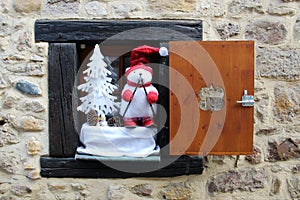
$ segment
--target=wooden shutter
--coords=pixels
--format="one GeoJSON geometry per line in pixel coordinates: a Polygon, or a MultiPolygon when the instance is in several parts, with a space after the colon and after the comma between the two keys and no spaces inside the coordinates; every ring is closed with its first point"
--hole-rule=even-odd
{"type": "Polygon", "coordinates": [[[201,154],[228,155],[251,154],[253,146],[253,126],[254,122],[253,115],[254,111],[253,107],[244,107],[236,102],[241,100],[245,90],[247,90],[249,95],[253,95],[254,91],[254,41],[249,41],[178,41],[169,43],[170,55],[170,155],[184,154],[195,155],[201,154]],[[213,111],[200,109],[199,105],[200,99],[199,91],[204,87],[209,88],[222,88],[224,91],[224,106],[221,110],[213,111]]]}

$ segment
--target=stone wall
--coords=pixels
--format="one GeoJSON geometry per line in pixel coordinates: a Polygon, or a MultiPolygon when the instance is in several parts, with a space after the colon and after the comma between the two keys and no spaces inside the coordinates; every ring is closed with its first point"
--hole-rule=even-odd
{"type": "Polygon", "coordinates": [[[0,199],[223,199],[300,199],[300,62],[300,0],[203,0],[184,0],[180,1],[170,0],[126,0],[97,0],[0,0],[0,107],[0,199]],[[204,40],[233,40],[252,39],[256,41],[255,111],[254,154],[250,156],[240,156],[236,167],[236,156],[208,156],[207,167],[202,175],[195,175],[161,179],[145,178],[121,179],[48,179],[39,177],[39,156],[48,154],[47,115],[47,43],[34,43],[33,26],[35,19],[200,19],[204,22],[204,40]]]}

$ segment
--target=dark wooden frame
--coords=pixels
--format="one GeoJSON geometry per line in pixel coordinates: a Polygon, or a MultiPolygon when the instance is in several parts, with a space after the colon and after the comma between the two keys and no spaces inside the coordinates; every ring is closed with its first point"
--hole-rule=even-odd
{"type": "MultiPolygon", "coordinates": [[[[202,157],[197,157],[183,156],[179,158],[171,164],[156,171],[145,173],[128,173],[115,170],[97,161],[89,161],[75,160],[74,157],[77,146],[79,145],[78,134],[75,128],[72,112],[72,90],[76,74],[79,67],[78,48],[79,44],[86,44],[100,42],[123,31],[140,28],[165,28],[166,31],[171,30],[176,31],[181,34],[163,33],[151,34],[147,33],[131,36],[118,36],[117,43],[121,44],[127,40],[137,41],[137,43],[154,41],[159,42],[167,42],[171,40],[202,40],[202,21],[152,21],[146,20],[140,21],[94,20],[90,21],[46,20],[37,20],[35,23],[35,42],[49,42],[48,61],[49,127],[49,156],[41,156],[41,175],[47,177],[89,177],[93,178],[104,177],[131,177],[135,176],[156,177],[176,176],[186,174],[201,174],[203,170],[202,157]]],[[[168,141],[168,120],[159,135],[159,141],[160,145],[165,145],[168,141]]],[[[167,109],[169,103],[168,92],[167,88],[160,87],[161,104],[167,109]]],[[[167,83],[168,71],[164,68],[160,68],[158,78],[167,83]]],[[[172,158],[168,156],[168,152],[162,152],[162,159],[167,160],[172,158]]],[[[161,63],[167,64],[167,60],[162,60],[161,63]]]]}

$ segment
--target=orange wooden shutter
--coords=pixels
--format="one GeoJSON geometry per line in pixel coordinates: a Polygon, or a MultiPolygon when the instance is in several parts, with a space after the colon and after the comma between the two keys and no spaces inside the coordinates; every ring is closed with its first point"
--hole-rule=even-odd
{"type": "Polygon", "coordinates": [[[253,130],[254,120],[253,115],[254,111],[253,107],[244,107],[236,102],[241,100],[245,90],[247,90],[249,95],[253,95],[254,91],[254,41],[248,41],[175,41],[169,43],[170,53],[170,155],[177,155],[185,154],[192,155],[204,155],[208,154],[221,155],[228,155],[251,154],[253,146],[253,130]],[[213,111],[200,109],[199,104],[200,100],[199,91],[203,88],[222,88],[224,92],[224,106],[221,110],[213,111]]]}

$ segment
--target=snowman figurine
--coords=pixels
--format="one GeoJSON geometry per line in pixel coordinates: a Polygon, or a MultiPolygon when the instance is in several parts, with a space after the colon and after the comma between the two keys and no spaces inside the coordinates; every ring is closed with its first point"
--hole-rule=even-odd
{"type": "Polygon", "coordinates": [[[148,127],[155,126],[153,119],[157,107],[156,103],[158,99],[159,94],[156,88],[151,84],[153,72],[152,68],[144,64],[148,62],[146,56],[152,54],[158,54],[161,56],[167,56],[168,52],[165,47],[159,48],[152,47],[144,45],[136,48],[132,50],[131,54],[130,63],[130,67],[127,68],[125,73],[127,81],[122,91],[121,97],[122,97],[120,110],[120,114],[123,116],[124,122],[124,127],[135,127],[140,124],[141,126],[148,127]]]}

